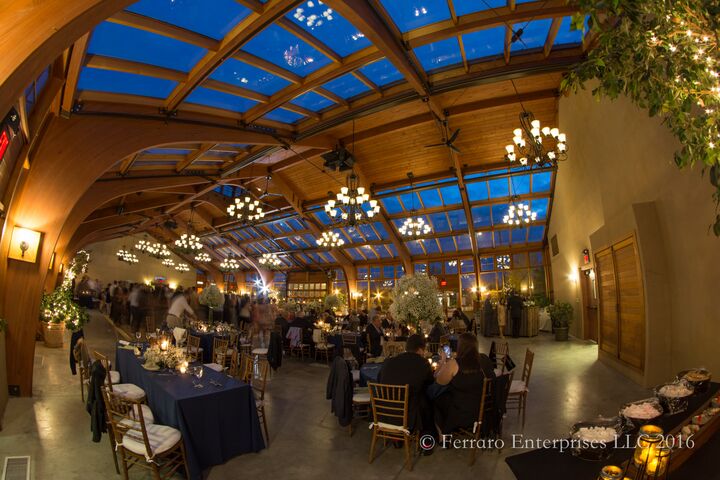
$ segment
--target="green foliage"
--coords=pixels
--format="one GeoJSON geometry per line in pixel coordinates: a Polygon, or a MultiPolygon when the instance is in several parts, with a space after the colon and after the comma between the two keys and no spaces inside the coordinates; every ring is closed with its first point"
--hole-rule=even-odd
{"type": "Polygon", "coordinates": [[[559,328],[568,327],[573,319],[573,307],[570,303],[564,302],[555,302],[547,307],[551,319],[554,327],[559,328]]]}
{"type": "Polygon", "coordinates": [[[88,320],[89,316],[85,308],[81,307],[73,301],[73,297],[71,289],[61,286],[49,294],[43,293],[40,314],[43,321],[56,324],[64,322],[67,329],[74,331],[81,329],[88,320]]]}
{"type": "MultiPolygon", "coordinates": [[[[575,92],[591,79],[597,79],[600,85],[592,91],[594,98],[607,97],[613,99],[622,94],[628,97],[638,106],[648,111],[650,116],[660,116],[683,146],[674,156],[676,165],[680,168],[697,164],[703,165],[702,172],[709,170],[709,180],[714,189],[716,211],[720,210],[720,84],[718,76],[720,57],[718,42],[720,27],[720,0],[643,0],[575,0],[581,12],[573,17],[572,26],[577,29],[585,29],[585,18],[589,16],[588,25],[596,39],[586,59],[566,75],[561,84],[561,90],[575,92]]],[[[720,237],[720,213],[714,218],[713,232],[720,237]]]]}
{"type": "Polygon", "coordinates": [[[536,306],[540,308],[544,308],[550,305],[550,299],[544,294],[536,294],[532,296],[532,300],[536,306]]]}
{"type": "Polygon", "coordinates": [[[325,297],[324,302],[324,310],[343,310],[347,305],[346,299],[343,293],[340,292],[336,294],[330,294],[325,297]]]}

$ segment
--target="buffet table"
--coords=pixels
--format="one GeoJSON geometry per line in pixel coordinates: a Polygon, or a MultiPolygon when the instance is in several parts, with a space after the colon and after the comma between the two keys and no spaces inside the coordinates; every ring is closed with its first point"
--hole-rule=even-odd
{"type": "MultiPolygon", "coordinates": [[[[600,462],[593,462],[574,457],[569,450],[561,452],[556,448],[534,450],[524,453],[507,457],[506,462],[518,480],[555,480],[559,478],[578,480],[593,480],[597,478],[602,467],[606,465],[621,465],[632,457],[633,448],[615,449],[608,459],[600,462]]],[[[711,383],[707,391],[691,397],[686,411],[673,415],[664,415],[653,423],[668,433],[684,423],[691,415],[720,391],[720,383],[711,383]]],[[[712,446],[720,435],[716,433],[707,446],[712,446]]],[[[692,468],[686,462],[681,468],[692,468]]]]}
{"type": "Polygon", "coordinates": [[[249,385],[207,368],[201,380],[205,388],[194,388],[191,375],[174,374],[167,371],[149,371],[144,369],[139,359],[132,351],[118,348],[116,352],[116,365],[123,382],[136,384],[146,392],[148,403],[158,423],[180,429],[184,441],[189,469],[189,478],[200,479],[204,470],[212,466],[221,464],[242,453],[257,452],[265,448],[256,409],[255,398],[249,385]],[[222,387],[212,386],[210,380],[220,383],[222,387]]]}

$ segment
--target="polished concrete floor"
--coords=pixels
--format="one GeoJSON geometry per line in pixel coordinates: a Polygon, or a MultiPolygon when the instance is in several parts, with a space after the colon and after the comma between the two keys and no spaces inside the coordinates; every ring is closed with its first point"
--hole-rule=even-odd
{"type": "MultiPolygon", "coordinates": [[[[503,457],[520,452],[511,448],[512,434],[523,434],[527,438],[560,438],[566,436],[572,423],[600,415],[614,415],[624,402],[642,398],[651,394],[597,361],[597,346],[578,341],[557,344],[548,333],[532,339],[509,339],[511,355],[520,366],[527,346],[536,352],[530,387],[526,425],[523,430],[514,412],[509,414],[505,424],[506,448],[501,452],[483,452],[473,467],[467,467],[467,451],[437,450],[431,457],[417,457],[412,473],[402,468],[402,450],[380,449],[373,464],[368,466],[368,455],[371,435],[366,421],[357,421],[354,435],[350,437],[346,428],[340,428],[325,398],[325,386],[328,370],[326,365],[289,359],[272,378],[268,388],[269,448],[259,453],[240,456],[207,472],[209,480],[255,478],[307,478],[386,479],[439,478],[476,476],[501,480],[514,478],[503,457]]],[[[12,398],[8,406],[0,435],[0,463],[8,455],[31,455],[34,478],[95,479],[115,477],[110,449],[106,436],[101,443],[92,443],[89,417],[81,402],[77,377],[70,376],[68,365],[68,344],[62,349],[48,349],[40,341],[36,348],[33,398],[12,398]]],[[[93,314],[93,319],[85,330],[88,347],[113,355],[115,334],[103,318],[93,314]]],[[[481,348],[487,351],[489,339],[481,339],[481,348]]],[[[143,478],[137,472],[130,478],[143,478]]]]}

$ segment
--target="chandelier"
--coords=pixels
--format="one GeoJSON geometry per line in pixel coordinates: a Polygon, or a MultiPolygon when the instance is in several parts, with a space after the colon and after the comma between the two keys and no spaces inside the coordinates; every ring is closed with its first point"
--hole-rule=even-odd
{"type": "Polygon", "coordinates": [[[377,200],[370,200],[369,194],[365,192],[365,188],[358,186],[359,179],[354,172],[347,177],[347,185],[342,187],[335,199],[329,199],[324,208],[326,212],[331,218],[334,227],[352,227],[371,222],[373,217],[380,212],[380,208],[378,204],[377,200]]]}
{"type": "Polygon", "coordinates": [[[219,265],[219,269],[223,272],[231,272],[236,271],[241,269],[240,265],[234,257],[230,257],[223,260],[219,265]]]}
{"type": "Polygon", "coordinates": [[[152,257],[160,259],[169,257],[172,254],[165,244],[157,243],[150,243],[142,240],[134,247],[152,257]]]}
{"type": "Polygon", "coordinates": [[[503,223],[511,225],[520,225],[524,222],[526,224],[536,220],[537,212],[531,210],[528,203],[520,202],[515,204],[516,196],[511,199],[512,203],[509,205],[507,214],[503,218],[503,223]]]}
{"type": "Polygon", "coordinates": [[[194,234],[187,233],[183,233],[174,243],[175,249],[183,253],[189,254],[199,252],[203,246],[201,242],[199,237],[194,234]]]}
{"type": "Polygon", "coordinates": [[[244,223],[252,223],[264,218],[265,214],[259,200],[253,200],[250,196],[246,195],[243,197],[236,196],[233,203],[228,206],[226,210],[229,216],[237,219],[244,223]]]}
{"type": "Polygon", "coordinates": [[[559,132],[558,128],[542,127],[540,121],[535,119],[532,113],[523,110],[520,114],[520,123],[521,127],[514,130],[513,144],[507,145],[505,159],[511,162],[518,160],[521,165],[526,166],[530,163],[540,167],[556,166],[558,161],[567,160],[566,134],[559,132]],[[514,148],[518,149],[517,154],[514,148]]]}
{"type": "Polygon", "coordinates": [[[132,265],[139,262],[139,260],[133,252],[129,250],[125,250],[124,245],[123,248],[117,251],[116,254],[118,260],[132,265]]]}
{"type": "Polygon", "coordinates": [[[342,246],[345,242],[337,232],[323,231],[321,237],[316,240],[317,245],[321,247],[333,248],[342,246]]]}
{"type": "Polygon", "coordinates": [[[257,260],[260,264],[269,268],[277,268],[281,266],[282,262],[278,257],[276,253],[265,253],[257,260]]]}
{"type": "Polygon", "coordinates": [[[410,180],[410,190],[412,192],[412,201],[411,216],[404,221],[401,227],[398,228],[399,233],[404,236],[415,237],[413,236],[429,235],[432,231],[431,226],[425,222],[423,218],[419,216],[415,217],[416,210],[415,203],[416,195],[413,190],[413,181],[414,177],[412,172],[408,172],[407,176],[410,180]]]}
{"type": "Polygon", "coordinates": [[[183,263],[180,263],[174,268],[178,271],[183,272],[187,272],[191,269],[190,268],[187,264],[183,263]]]}
{"type": "Polygon", "coordinates": [[[165,266],[168,267],[174,267],[175,265],[175,261],[170,258],[164,258],[161,263],[165,266]]]}
{"type": "Polygon", "coordinates": [[[501,255],[496,257],[496,268],[499,270],[506,270],[510,269],[510,256],[508,255],[501,255]]]}
{"type": "Polygon", "coordinates": [[[205,252],[199,252],[195,257],[195,261],[206,263],[211,261],[211,258],[209,254],[205,252]]]}

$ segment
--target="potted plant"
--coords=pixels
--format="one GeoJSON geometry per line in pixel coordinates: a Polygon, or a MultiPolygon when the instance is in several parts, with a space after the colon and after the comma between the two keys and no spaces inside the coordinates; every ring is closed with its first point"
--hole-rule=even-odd
{"type": "Polygon", "coordinates": [[[54,348],[62,347],[64,339],[64,333],[66,329],[73,331],[81,329],[88,319],[88,315],[86,310],[73,301],[72,290],[64,283],[49,294],[43,294],[41,305],[41,319],[43,323],[43,334],[44,342],[47,347],[54,348]]]}
{"type": "Polygon", "coordinates": [[[347,307],[347,303],[344,294],[340,293],[335,294],[330,294],[325,297],[324,302],[324,309],[326,310],[341,311],[347,307]]]}
{"type": "Polygon", "coordinates": [[[397,280],[391,295],[392,303],[390,307],[390,312],[395,320],[402,322],[409,326],[413,326],[417,331],[422,323],[434,323],[444,315],[438,299],[439,292],[436,279],[425,274],[415,274],[413,275],[406,275],[397,280]]]}
{"type": "Polygon", "coordinates": [[[573,318],[573,308],[571,304],[566,302],[555,302],[547,307],[554,329],[556,341],[564,341],[568,340],[568,334],[569,326],[573,318]]]}
{"type": "Polygon", "coordinates": [[[223,305],[224,301],[224,296],[215,284],[211,284],[203,290],[199,297],[199,303],[208,307],[209,313],[208,319],[211,324],[213,321],[213,311],[223,305]]]}

